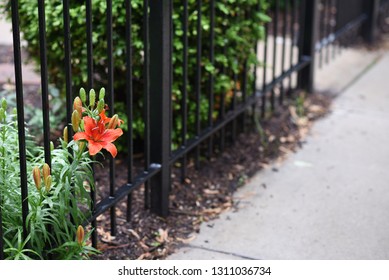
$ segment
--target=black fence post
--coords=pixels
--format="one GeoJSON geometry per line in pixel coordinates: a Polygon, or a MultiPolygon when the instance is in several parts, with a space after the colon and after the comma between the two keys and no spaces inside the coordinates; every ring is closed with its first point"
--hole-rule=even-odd
{"type": "Polygon", "coordinates": [[[150,1],[150,15],[149,19],[150,57],[150,162],[156,164],[161,164],[161,170],[157,175],[150,179],[151,205],[151,210],[158,215],[164,216],[168,215],[170,180],[170,147],[171,143],[170,138],[171,83],[170,76],[172,64],[171,41],[170,32],[172,17],[172,9],[171,0],[162,0],[158,1],[150,1]]]}
{"type": "Polygon", "coordinates": [[[365,8],[367,15],[367,19],[362,27],[362,36],[365,41],[370,44],[374,43],[376,41],[378,33],[378,16],[379,12],[380,0],[365,0],[365,8]]]}
{"type": "Polygon", "coordinates": [[[318,35],[319,19],[319,9],[318,11],[319,0],[306,0],[301,2],[300,13],[300,38],[299,51],[300,61],[306,58],[310,59],[310,63],[299,72],[298,79],[298,87],[308,92],[312,92],[314,88],[314,78],[315,60],[315,56],[316,52],[315,47],[317,40],[318,35]]]}

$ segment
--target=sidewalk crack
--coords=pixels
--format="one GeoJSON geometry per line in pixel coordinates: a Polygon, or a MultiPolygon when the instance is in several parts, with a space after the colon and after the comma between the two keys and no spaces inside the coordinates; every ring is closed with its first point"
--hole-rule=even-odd
{"type": "Polygon", "coordinates": [[[261,260],[257,258],[254,258],[250,257],[235,253],[231,252],[224,251],[215,249],[207,248],[201,246],[191,245],[187,245],[187,247],[192,248],[199,249],[207,251],[214,252],[227,255],[233,256],[249,260],[261,260]]]}

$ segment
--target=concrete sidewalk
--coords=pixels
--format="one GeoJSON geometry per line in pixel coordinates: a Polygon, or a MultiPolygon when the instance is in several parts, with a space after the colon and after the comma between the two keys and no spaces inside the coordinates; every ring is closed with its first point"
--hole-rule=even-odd
{"type": "Polygon", "coordinates": [[[336,62],[318,75],[318,88],[342,91],[334,102],[331,114],[315,124],[305,145],[297,153],[293,154],[277,168],[280,172],[273,172],[271,167],[258,173],[249,184],[240,189],[235,195],[235,199],[240,209],[234,212],[230,211],[222,214],[219,219],[203,224],[200,233],[195,240],[172,255],[168,259],[389,259],[389,98],[389,54],[356,52],[340,59],[350,60],[346,63],[336,62]]]}

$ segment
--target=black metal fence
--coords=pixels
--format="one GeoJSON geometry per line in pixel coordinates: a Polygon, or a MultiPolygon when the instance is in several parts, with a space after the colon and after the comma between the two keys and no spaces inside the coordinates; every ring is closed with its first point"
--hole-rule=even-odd
{"type": "MultiPolygon", "coordinates": [[[[363,0],[295,0],[275,1],[269,12],[274,20],[265,25],[265,39],[252,47],[264,65],[250,68],[243,64],[243,74],[232,76],[234,83],[229,103],[223,94],[216,100],[214,93],[214,74],[205,71],[201,61],[206,55],[212,66],[225,73],[233,72],[215,62],[215,30],[218,16],[215,12],[216,0],[206,1],[196,0],[196,9],[201,16],[202,5],[209,5],[210,31],[208,39],[202,37],[202,16],[197,17],[196,34],[196,54],[188,53],[188,1],[152,1],[144,0],[143,13],[144,49],[143,53],[144,147],[143,157],[144,167],[140,172],[134,172],[134,159],[132,130],[133,112],[133,61],[131,28],[133,11],[130,0],[125,1],[126,17],[126,72],[125,76],[114,77],[112,0],[106,0],[107,86],[108,105],[113,110],[115,101],[114,82],[119,79],[126,79],[125,97],[129,136],[127,140],[127,182],[119,187],[115,182],[115,159],[110,158],[109,171],[109,195],[96,202],[96,192],[92,191],[92,216],[87,220],[96,228],[96,218],[106,211],[110,211],[111,233],[115,235],[116,223],[115,204],[127,197],[127,219],[131,220],[131,194],[134,189],[145,186],[145,206],[161,216],[169,215],[169,195],[172,167],[180,160],[182,175],[185,179],[187,158],[193,156],[196,166],[200,166],[200,155],[211,156],[215,146],[222,150],[227,136],[233,140],[244,125],[247,109],[254,108],[264,117],[292,97],[295,90],[314,91],[315,59],[329,61],[334,51],[348,43],[343,38],[351,33],[361,35],[368,43],[374,40],[379,1],[363,0]],[[178,67],[172,60],[174,29],[172,18],[174,9],[183,9],[182,26],[182,51],[183,87],[179,113],[182,125],[178,128],[173,126],[172,107],[176,101],[172,100],[173,67],[178,67]],[[201,101],[205,97],[208,105],[207,120],[200,120],[201,101]],[[179,135],[180,142],[177,148],[172,149],[172,131],[179,135]],[[188,133],[188,117],[194,115],[193,135],[188,133]],[[188,55],[195,57],[196,69],[188,69],[188,55]],[[249,87],[247,75],[254,72],[254,79],[249,87]],[[209,40],[209,50],[202,49],[203,40],[209,40]],[[189,81],[194,81],[191,92],[187,90],[189,81]],[[213,115],[217,104],[219,113],[216,119],[213,115]],[[195,74],[195,79],[188,79],[188,72],[195,74]],[[194,102],[194,108],[188,108],[188,101],[194,102]]],[[[24,226],[29,211],[28,200],[23,84],[20,35],[19,31],[18,0],[11,0],[14,51],[15,78],[18,118],[20,170],[20,182],[24,226]]],[[[45,34],[45,0],[39,0],[39,35],[41,63],[40,67],[43,116],[45,161],[50,164],[50,143],[49,100],[47,62],[48,49],[45,34]]],[[[64,63],[63,71],[66,75],[66,99],[67,123],[71,124],[72,101],[75,94],[72,82],[72,59],[69,5],[69,0],[63,0],[63,24],[64,63]]],[[[88,89],[94,87],[93,40],[94,29],[92,9],[93,1],[89,0],[79,5],[85,5],[88,89]]],[[[97,236],[95,230],[92,235],[92,245],[97,245],[97,236]]],[[[262,1],[258,0],[258,10],[262,9],[262,1]]],[[[3,257],[3,246],[1,242],[0,257],[3,257]]],[[[24,237],[30,230],[24,227],[24,237]]]]}

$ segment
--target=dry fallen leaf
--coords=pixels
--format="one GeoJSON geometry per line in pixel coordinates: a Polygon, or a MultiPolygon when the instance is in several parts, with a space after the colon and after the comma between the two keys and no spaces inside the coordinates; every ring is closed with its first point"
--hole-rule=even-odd
{"type": "Polygon", "coordinates": [[[310,105],[308,108],[309,112],[312,113],[317,114],[321,114],[325,112],[325,110],[323,106],[317,105],[310,105]]]}
{"type": "Polygon", "coordinates": [[[236,171],[241,171],[245,169],[245,167],[239,164],[235,164],[234,167],[234,169],[238,170],[236,171]]]}
{"type": "Polygon", "coordinates": [[[215,190],[205,189],[203,190],[204,194],[209,195],[213,195],[220,194],[219,190],[215,190]]]}
{"type": "Polygon", "coordinates": [[[148,253],[145,253],[141,255],[136,259],[138,260],[149,259],[151,256],[151,254],[147,252],[148,253]]]}
{"type": "Polygon", "coordinates": [[[187,244],[194,240],[196,237],[196,235],[191,235],[186,239],[182,239],[184,238],[177,237],[176,240],[181,242],[185,244],[187,244]]]}
{"type": "Polygon", "coordinates": [[[292,153],[292,151],[287,148],[283,146],[280,146],[279,149],[280,151],[286,154],[292,153]]]}
{"type": "Polygon", "coordinates": [[[132,229],[127,230],[137,239],[140,240],[141,239],[137,232],[132,229]]]}
{"type": "Polygon", "coordinates": [[[143,241],[139,241],[138,243],[142,248],[143,250],[148,251],[149,251],[150,247],[149,249],[149,245],[148,247],[143,241]]]}
{"type": "Polygon", "coordinates": [[[158,234],[156,238],[155,238],[157,242],[161,243],[162,244],[166,242],[168,242],[168,230],[164,230],[160,228],[158,231],[158,234]]]}
{"type": "Polygon", "coordinates": [[[235,196],[235,199],[241,200],[245,200],[256,195],[256,192],[247,192],[243,193],[243,194],[239,196],[235,196]]]}

